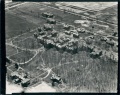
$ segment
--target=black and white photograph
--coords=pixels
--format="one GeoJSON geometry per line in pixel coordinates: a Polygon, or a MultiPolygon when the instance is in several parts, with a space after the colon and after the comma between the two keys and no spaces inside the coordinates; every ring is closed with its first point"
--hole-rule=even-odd
{"type": "Polygon", "coordinates": [[[22,2],[18,2],[10,0],[5,0],[5,34],[6,56],[6,94],[19,93],[23,92],[26,93],[40,93],[44,92],[53,93],[65,93],[63,92],[72,93],[117,93],[118,79],[118,2],[71,2],[64,2],[60,1],[56,2],[22,2]]]}

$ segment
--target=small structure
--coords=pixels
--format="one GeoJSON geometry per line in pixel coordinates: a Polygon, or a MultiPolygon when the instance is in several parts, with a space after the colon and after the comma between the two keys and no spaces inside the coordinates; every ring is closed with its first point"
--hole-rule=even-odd
{"type": "Polygon", "coordinates": [[[35,39],[36,38],[38,37],[38,33],[35,32],[34,35],[35,39]]]}
{"type": "Polygon", "coordinates": [[[64,24],[63,27],[63,29],[68,30],[66,31],[70,30],[71,26],[67,24],[64,24]]]}
{"type": "Polygon", "coordinates": [[[43,29],[39,27],[37,30],[39,31],[37,32],[41,32],[42,30],[43,29]]]}
{"type": "Polygon", "coordinates": [[[117,37],[118,37],[118,32],[115,32],[111,35],[117,37]]]}
{"type": "Polygon", "coordinates": [[[78,34],[77,30],[71,30],[71,32],[73,35],[73,37],[78,38],[79,38],[79,32],[78,34]]]}
{"type": "Polygon", "coordinates": [[[6,66],[8,64],[12,64],[12,61],[8,58],[6,56],[6,66]]]}
{"type": "Polygon", "coordinates": [[[94,39],[94,36],[88,36],[88,38],[93,39],[94,39]]]}
{"type": "Polygon", "coordinates": [[[96,48],[96,46],[92,45],[87,45],[88,50],[91,52],[93,52],[94,48],[96,48]]]}
{"type": "Polygon", "coordinates": [[[52,82],[52,86],[55,86],[55,83],[62,84],[62,80],[61,77],[54,74],[53,73],[51,78],[52,82]]]}
{"type": "Polygon", "coordinates": [[[96,47],[95,47],[91,53],[90,54],[91,56],[97,58],[101,56],[102,54],[102,50],[96,47]]]}
{"type": "Polygon", "coordinates": [[[64,31],[65,34],[70,35],[72,33],[69,31],[64,31]]]}
{"type": "Polygon", "coordinates": [[[77,32],[80,33],[85,33],[87,31],[83,28],[77,28],[77,32]]]}
{"type": "Polygon", "coordinates": [[[15,63],[15,67],[18,71],[19,67],[19,63],[15,63]]]}
{"type": "Polygon", "coordinates": [[[114,46],[115,42],[111,39],[109,39],[105,42],[108,44],[112,46],[114,46]]]}
{"type": "Polygon", "coordinates": [[[54,15],[48,12],[44,12],[43,14],[42,12],[42,16],[48,18],[53,18],[54,16],[54,15]]]}
{"type": "Polygon", "coordinates": [[[27,87],[30,83],[30,79],[24,79],[21,83],[21,84],[23,87],[27,87]]]}
{"type": "Polygon", "coordinates": [[[51,33],[52,37],[56,37],[58,33],[56,30],[53,30],[51,33]]]}
{"type": "Polygon", "coordinates": [[[52,24],[56,24],[56,20],[55,20],[52,18],[47,18],[47,23],[52,24]]]}
{"type": "Polygon", "coordinates": [[[74,23],[76,24],[80,24],[82,26],[88,27],[90,23],[88,20],[75,20],[74,23]]]}
{"type": "Polygon", "coordinates": [[[110,27],[107,25],[103,25],[95,23],[91,23],[93,24],[90,24],[90,26],[93,30],[93,28],[96,29],[106,30],[110,27]]]}
{"type": "MultiPolygon", "coordinates": [[[[27,78],[28,75],[27,74],[22,72],[22,73],[17,72],[13,72],[13,74],[12,72],[10,76],[13,81],[13,82],[19,84],[20,82],[22,86],[23,82],[24,84],[27,83],[28,84],[28,80],[31,80],[27,78]]],[[[27,85],[27,86],[28,86],[29,85],[27,85]]]]}
{"type": "Polygon", "coordinates": [[[103,41],[107,41],[109,39],[106,37],[101,37],[100,40],[103,41]]]}
{"type": "Polygon", "coordinates": [[[44,27],[43,27],[45,31],[53,30],[53,26],[49,24],[44,24],[44,27]]]}

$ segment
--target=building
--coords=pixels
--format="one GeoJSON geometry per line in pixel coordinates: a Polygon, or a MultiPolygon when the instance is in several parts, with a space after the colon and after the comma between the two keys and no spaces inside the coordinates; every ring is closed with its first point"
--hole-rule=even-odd
{"type": "Polygon", "coordinates": [[[22,72],[22,73],[17,72],[13,72],[13,74],[12,72],[10,76],[14,83],[18,84],[22,84],[20,85],[24,86],[24,84],[28,84],[25,86],[28,86],[30,84],[30,79],[26,77],[29,76],[27,74],[22,72]],[[29,82],[29,83],[28,83],[28,82],[29,82]]]}
{"type": "Polygon", "coordinates": [[[21,84],[23,87],[27,87],[30,83],[30,79],[24,79],[21,83],[21,84]]]}
{"type": "Polygon", "coordinates": [[[77,32],[80,33],[85,33],[87,31],[83,28],[77,28],[77,32]]]}
{"type": "Polygon", "coordinates": [[[56,37],[58,33],[56,30],[53,30],[51,33],[52,37],[56,37]]]}
{"type": "Polygon", "coordinates": [[[74,38],[79,38],[79,36],[78,32],[74,32],[72,33],[74,38]]]}
{"type": "Polygon", "coordinates": [[[44,27],[43,27],[45,31],[52,30],[53,30],[53,26],[49,24],[44,24],[44,27]]]}
{"type": "Polygon", "coordinates": [[[54,16],[54,15],[48,12],[44,12],[43,14],[42,12],[42,16],[48,18],[53,18],[54,16]]]}
{"type": "Polygon", "coordinates": [[[71,35],[71,32],[66,30],[63,32],[68,35],[71,35]]]}
{"type": "Polygon", "coordinates": [[[47,18],[47,23],[52,24],[56,24],[56,20],[52,18],[47,18]]]}
{"type": "Polygon", "coordinates": [[[89,54],[93,57],[100,57],[102,54],[102,50],[98,49],[99,48],[94,48],[92,52],[89,54]]]}
{"type": "Polygon", "coordinates": [[[80,26],[88,27],[90,23],[90,21],[86,20],[75,20],[74,23],[77,24],[82,25],[80,26]]]}
{"type": "Polygon", "coordinates": [[[71,26],[66,24],[64,24],[63,27],[63,29],[68,30],[66,31],[70,30],[71,26]]]}

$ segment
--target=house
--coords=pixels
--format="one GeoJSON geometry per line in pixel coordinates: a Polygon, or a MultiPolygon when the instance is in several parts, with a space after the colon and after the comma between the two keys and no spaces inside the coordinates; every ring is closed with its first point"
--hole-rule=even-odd
{"type": "Polygon", "coordinates": [[[77,32],[80,33],[85,33],[87,31],[83,28],[77,28],[77,32]]]}
{"type": "Polygon", "coordinates": [[[95,23],[91,24],[90,23],[90,27],[93,29],[97,29],[106,30],[110,27],[107,25],[103,25],[95,23]]]}
{"type": "Polygon", "coordinates": [[[42,31],[37,34],[41,35],[45,35],[47,33],[44,31],[42,31]]]}
{"type": "Polygon", "coordinates": [[[56,20],[55,20],[52,18],[47,18],[47,23],[52,24],[56,24],[56,20]]]}
{"type": "Polygon", "coordinates": [[[52,82],[53,87],[55,83],[62,84],[62,78],[61,77],[54,74],[52,74],[51,78],[50,78],[52,82]]]}
{"type": "Polygon", "coordinates": [[[53,26],[49,24],[44,24],[44,27],[43,27],[45,31],[52,30],[53,30],[53,26]]]}
{"type": "Polygon", "coordinates": [[[38,33],[35,32],[34,35],[35,39],[36,38],[38,37],[38,33]]]}
{"type": "Polygon", "coordinates": [[[103,36],[99,39],[102,41],[107,41],[108,39],[108,38],[103,36]]]}
{"type": "Polygon", "coordinates": [[[71,35],[71,32],[66,30],[67,31],[64,31],[65,34],[70,35],[71,35]]]}
{"type": "Polygon", "coordinates": [[[88,36],[88,38],[93,39],[94,39],[94,36],[88,36]]]}
{"type": "Polygon", "coordinates": [[[77,24],[82,25],[80,26],[88,27],[90,23],[88,20],[75,20],[74,23],[77,24]]]}
{"type": "Polygon", "coordinates": [[[68,30],[66,31],[70,30],[71,26],[67,24],[64,24],[63,27],[63,29],[68,30]]]}
{"type": "Polygon", "coordinates": [[[37,30],[39,31],[37,32],[41,32],[42,30],[42,28],[40,26],[37,30]]]}
{"type": "Polygon", "coordinates": [[[42,12],[42,16],[47,18],[50,17],[48,18],[53,18],[54,16],[54,15],[48,12],[44,12],[43,14],[42,12]]]}
{"type": "Polygon", "coordinates": [[[102,50],[98,49],[99,48],[94,48],[92,52],[89,54],[93,57],[100,57],[102,54],[102,50]]]}
{"type": "Polygon", "coordinates": [[[111,39],[109,39],[105,42],[108,44],[112,46],[114,46],[115,42],[111,39]]]}
{"type": "Polygon", "coordinates": [[[87,45],[88,50],[91,52],[95,49],[93,48],[96,48],[96,46],[92,45],[87,45]]]}
{"type": "Polygon", "coordinates": [[[56,30],[53,30],[51,33],[52,37],[56,37],[58,33],[56,30]]]}
{"type": "Polygon", "coordinates": [[[73,37],[75,38],[79,38],[79,36],[78,32],[73,32],[73,37]]]}
{"type": "Polygon", "coordinates": [[[30,79],[24,79],[21,83],[21,84],[23,87],[27,87],[30,83],[30,79]]]}

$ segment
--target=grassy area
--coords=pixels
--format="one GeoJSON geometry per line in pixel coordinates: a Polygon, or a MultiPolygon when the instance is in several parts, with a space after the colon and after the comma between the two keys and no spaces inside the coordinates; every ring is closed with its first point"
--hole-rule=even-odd
{"type": "Polygon", "coordinates": [[[19,41],[23,40],[29,37],[33,36],[33,35],[37,30],[32,31],[34,32],[28,32],[23,34],[19,36],[13,40],[13,43],[19,41]]]}
{"type": "Polygon", "coordinates": [[[17,53],[17,49],[9,45],[6,45],[6,56],[10,56],[16,53],[17,53]]]}
{"type": "Polygon", "coordinates": [[[40,12],[43,7],[42,5],[40,6],[31,2],[32,3],[28,3],[21,6],[19,6],[11,11],[14,12],[16,15],[25,19],[29,22],[33,23],[38,26],[40,26],[47,21],[45,19],[41,19],[41,17],[39,16],[41,16],[40,12]]]}
{"type": "Polygon", "coordinates": [[[45,51],[42,55],[42,57],[46,66],[48,67],[52,67],[58,65],[58,64],[62,58],[63,57],[62,53],[60,53],[57,51],[53,49],[52,49],[45,51]]]}
{"type": "MultiPolygon", "coordinates": [[[[43,72],[40,71],[43,67],[42,68],[43,62],[40,56],[41,56],[42,52],[39,52],[31,61],[26,64],[21,65],[21,66],[23,69],[31,74],[31,78],[32,76],[33,78],[37,76],[41,73],[43,72]]],[[[42,69],[42,71],[43,71],[43,70],[42,69]]]]}
{"type": "Polygon", "coordinates": [[[37,41],[35,38],[31,37],[32,38],[28,38],[18,42],[14,42],[13,44],[21,48],[33,49],[37,49],[43,46],[39,43],[37,41]]]}
{"type": "Polygon", "coordinates": [[[11,59],[19,63],[26,62],[27,61],[34,56],[34,52],[29,51],[27,50],[28,51],[23,51],[12,56],[10,56],[10,60],[11,59]]]}
{"type": "Polygon", "coordinates": [[[13,10],[12,11],[20,16],[22,16],[27,19],[28,18],[30,18],[34,24],[34,22],[35,22],[40,25],[44,23],[45,21],[46,23],[46,20],[42,18],[41,19],[41,14],[44,12],[50,12],[54,14],[55,15],[55,19],[59,21],[63,21],[67,23],[73,24],[74,22],[74,20],[79,19],[81,19],[80,16],[76,16],[68,13],[65,13],[62,11],[57,10],[52,8],[46,7],[40,4],[30,3],[29,4],[25,4],[21,6],[20,6],[17,8],[13,10]]]}
{"type": "MultiPolygon", "coordinates": [[[[118,67],[117,66],[117,65],[111,62],[112,61],[107,62],[103,62],[102,60],[97,59],[93,59],[89,57],[87,57],[87,53],[83,52],[79,52],[79,54],[75,55],[74,55],[76,59],[77,61],[78,59],[78,63],[73,63],[75,62],[68,64],[62,65],[59,67],[54,68],[53,71],[57,74],[61,76],[65,81],[65,84],[71,88],[73,89],[77,87],[76,91],[79,92],[82,86],[83,87],[89,89],[90,91],[101,92],[108,92],[113,89],[116,90],[117,90],[117,80],[116,82],[117,78],[117,69],[113,69],[118,67]]],[[[62,64],[64,64],[63,62],[62,64]]]]}
{"type": "Polygon", "coordinates": [[[6,21],[5,19],[6,29],[6,39],[13,37],[14,37],[23,33],[30,31],[30,29],[34,29],[36,26],[34,24],[27,21],[26,20],[19,17],[12,13],[8,12],[5,13],[5,17],[6,21]]]}

